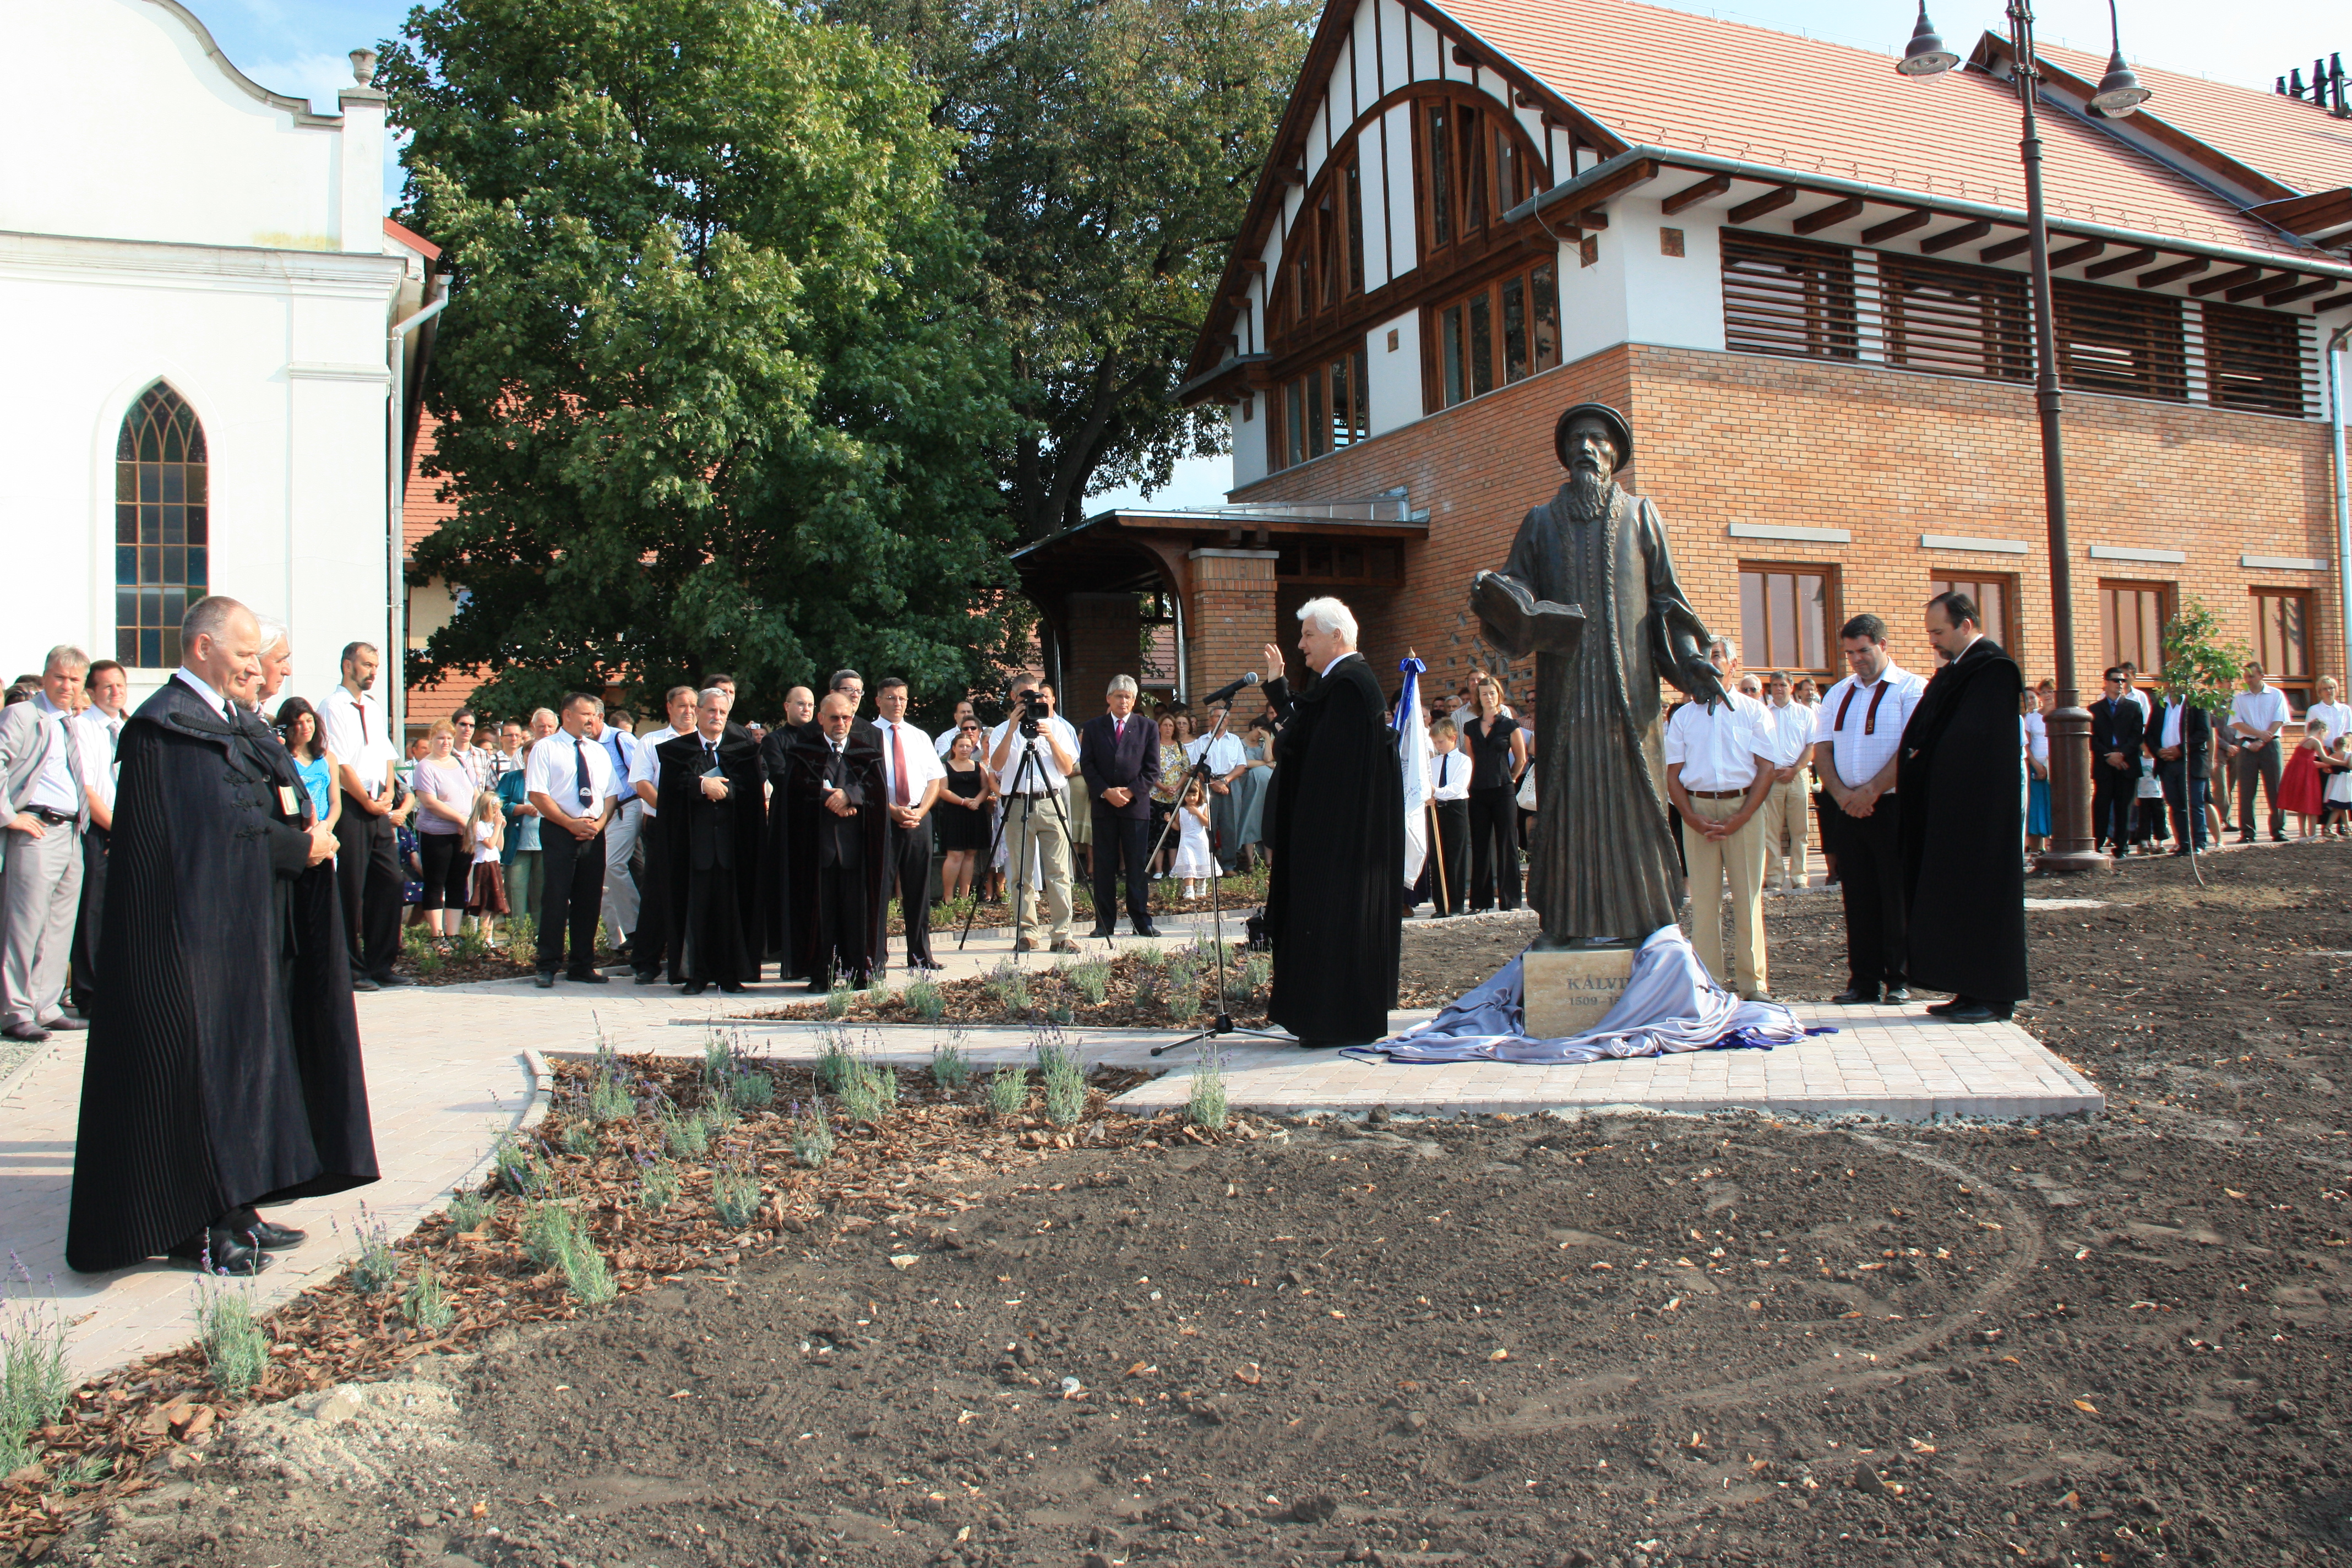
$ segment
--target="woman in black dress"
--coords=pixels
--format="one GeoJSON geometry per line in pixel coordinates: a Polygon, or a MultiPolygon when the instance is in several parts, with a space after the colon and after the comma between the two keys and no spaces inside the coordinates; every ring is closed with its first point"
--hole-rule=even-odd
{"type": "Polygon", "coordinates": [[[1521,897],[1515,788],[1528,763],[1526,741],[1517,720],[1504,713],[1500,686],[1489,676],[1480,675],[1473,689],[1476,712],[1461,731],[1462,745],[1473,763],[1468,807],[1472,869],[1469,905],[1472,913],[1490,909],[1517,910],[1521,897]]]}
{"type": "Polygon", "coordinates": [[[996,796],[993,783],[979,754],[982,735],[976,721],[965,720],[952,738],[945,759],[946,781],[933,812],[943,858],[942,886],[944,900],[952,900],[971,894],[981,859],[989,847],[992,828],[991,805],[996,796]]]}

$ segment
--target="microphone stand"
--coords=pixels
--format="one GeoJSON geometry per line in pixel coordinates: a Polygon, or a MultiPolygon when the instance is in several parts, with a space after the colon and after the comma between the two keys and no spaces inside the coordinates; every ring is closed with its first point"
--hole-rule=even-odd
{"type": "MultiPolygon", "coordinates": [[[[1272,1031],[1238,1027],[1231,1017],[1226,983],[1227,949],[1223,938],[1221,889],[1223,872],[1220,868],[1210,878],[1213,934],[1216,961],[1216,1008],[1210,1026],[1151,1048],[1148,1054],[1155,1059],[1168,1050],[1205,1040],[1238,1035],[1272,1041],[1286,1041],[1291,1037],[1272,1031]]],[[[1205,796],[1211,774],[1208,758],[1216,740],[1223,738],[1231,716],[1230,706],[1220,711],[1197,760],[1184,775],[1185,784],[1177,790],[1177,804],[1147,864],[1153,863],[1165,846],[1169,834],[1178,830],[1183,798],[1192,782],[1202,783],[1205,796]]]]}

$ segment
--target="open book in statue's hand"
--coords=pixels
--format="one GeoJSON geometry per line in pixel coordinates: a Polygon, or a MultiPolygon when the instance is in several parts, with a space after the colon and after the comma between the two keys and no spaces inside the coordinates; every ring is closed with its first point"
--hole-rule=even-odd
{"type": "Polygon", "coordinates": [[[1581,607],[1537,599],[1522,581],[1484,570],[1475,575],[1471,593],[1471,607],[1484,626],[1487,642],[1513,657],[1538,654],[1575,655],[1587,620],[1581,607]]]}

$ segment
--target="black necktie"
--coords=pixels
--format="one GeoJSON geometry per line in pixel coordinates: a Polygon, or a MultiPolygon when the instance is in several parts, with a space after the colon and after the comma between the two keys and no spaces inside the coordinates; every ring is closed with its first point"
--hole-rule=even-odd
{"type": "Polygon", "coordinates": [[[1446,784],[1450,754],[1440,754],[1440,769],[1438,782],[1439,788],[1444,788],[1446,784]]]}
{"type": "Polygon", "coordinates": [[[587,777],[588,768],[585,759],[584,741],[575,735],[575,769],[578,803],[583,810],[591,805],[593,797],[591,784],[587,777]]]}

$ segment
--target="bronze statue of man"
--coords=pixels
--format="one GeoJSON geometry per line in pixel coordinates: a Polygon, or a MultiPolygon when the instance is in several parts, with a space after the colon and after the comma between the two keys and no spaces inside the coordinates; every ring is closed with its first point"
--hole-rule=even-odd
{"type": "Polygon", "coordinates": [[[1712,639],[1676,581],[1662,521],[1650,501],[1621,490],[1614,477],[1633,457],[1631,426],[1614,408],[1587,402],[1567,409],[1555,428],[1555,450],[1570,477],[1550,501],[1526,515],[1502,573],[1479,573],[1471,595],[1489,643],[1514,657],[1536,654],[1538,695],[1534,718],[1538,805],[1529,900],[1541,918],[1541,949],[1637,942],[1676,920],[1685,884],[1650,742],[1659,716],[1661,678],[1697,700],[1728,700],[1706,651],[1712,639]]]}

